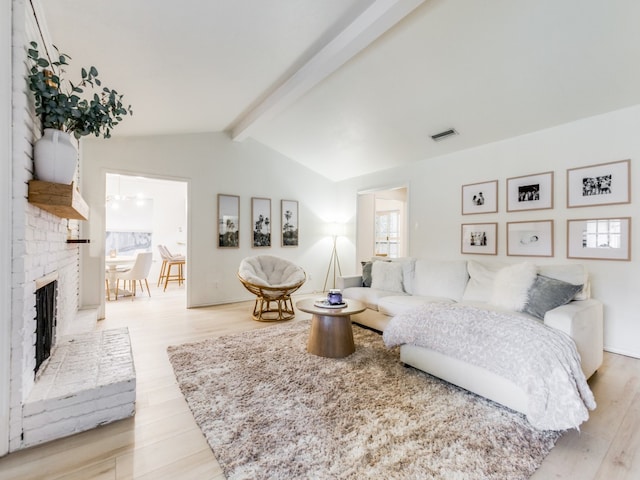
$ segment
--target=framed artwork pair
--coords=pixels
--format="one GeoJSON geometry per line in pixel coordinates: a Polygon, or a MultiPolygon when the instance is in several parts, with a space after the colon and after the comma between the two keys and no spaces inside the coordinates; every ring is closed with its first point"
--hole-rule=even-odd
{"type": "MultiPolygon", "coordinates": [[[[240,248],[240,197],[236,195],[218,194],[218,248],[240,248]]],[[[271,212],[271,198],[251,197],[251,237],[252,247],[256,248],[271,247],[272,243],[272,237],[271,233],[273,224],[271,212]]],[[[298,202],[294,200],[281,200],[281,247],[298,246],[299,233],[298,222],[298,202]]]]}
{"type": "MultiPolygon", "coordinates": [[[[548,220],[528,222],[507,222],[507,255],[514,256],[553,256],[553,220],[548,220]]],[[[497,255],[498,222],[484,223],[462,224],[461,241],[461,252],[465,254],[474,254],[497,255]]]]}
{"type": "MultiPolygon", "coordinates": [[[[507,211],[512,212],[530,210],[536,210],[553,208],[553,172],[546,172],[540,174],[515,177],[507,179],[507,211]]],[[[477,183],[462,186],[462,215],[498,212],[498,179],[493,181],[477,183]]]]}

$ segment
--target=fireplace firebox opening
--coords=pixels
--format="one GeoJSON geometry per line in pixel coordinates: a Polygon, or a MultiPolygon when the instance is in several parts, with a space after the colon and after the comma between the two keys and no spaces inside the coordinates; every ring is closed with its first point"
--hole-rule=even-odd
{"type": "Polygon", "coordinates": [[[56,322],[56,313],[57,279],[36,289],[36,338],[35,351],[36,361],[34,371],[35,374],[44,361],[49,358],[54,341],[56,322]]]}

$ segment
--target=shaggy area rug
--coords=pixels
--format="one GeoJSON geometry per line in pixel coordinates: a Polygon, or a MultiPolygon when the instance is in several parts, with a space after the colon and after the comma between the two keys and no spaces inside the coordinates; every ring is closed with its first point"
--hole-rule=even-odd
{"type": "Polygon", "coordinates": [[[399,362],[399,350],[385,348],[380,335],[354,325],[356,352],[345,359],[322,358],[306,353],[309,320],[278,325],[190,344],[169,347],[168,351],[178,382],[195,418],[227,477],[234,479],[291,479],[302,478],[325,479],[375,478],[394,479],[526,479],[534,472],[554,445],[560,433],[535,431],[523,416],[412,368],[403,367],[399,362]]]}

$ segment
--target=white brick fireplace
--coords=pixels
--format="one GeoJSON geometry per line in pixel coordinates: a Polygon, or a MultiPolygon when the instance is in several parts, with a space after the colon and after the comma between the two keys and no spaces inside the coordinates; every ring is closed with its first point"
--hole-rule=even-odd
{"type": "Polygon", "coordinates": [[[26,47],[33,39],[41,45],[48,45],[45,23],[36,21],[38,4],[29,0],[13,1],[12,22],[12,44],[11,227],[11,292],[9,390],[9,452],[80,431],[133,414],[135,395],[135,374],[127,331],[77,333],[76,322],[79,313],[80,267],[80,248],[87,248],[82,244],[67,243],[67,238],[79,232],[79,222],[58,217],[28,202],[28,182],[34,178],[32,155],[34,141],[40,137],[41,128],[25,78],[27,67],[26,47]],[[41,280],[52,277],[57,279],[56,320],[51,357],[43,363],[36,375],[36,289],[41,280]]]}

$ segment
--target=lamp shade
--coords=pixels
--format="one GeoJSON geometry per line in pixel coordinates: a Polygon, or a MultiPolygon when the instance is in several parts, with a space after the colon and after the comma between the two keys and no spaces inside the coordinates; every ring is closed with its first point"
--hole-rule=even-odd
{"type": "Polygon", "coordinates": [[[327,233],[328,235],[336,237],[339,236],[345,236],[346,234],[346,226],[344,223],[332,222],[333,223],[329,223],[326,225],[327,233]]]}

